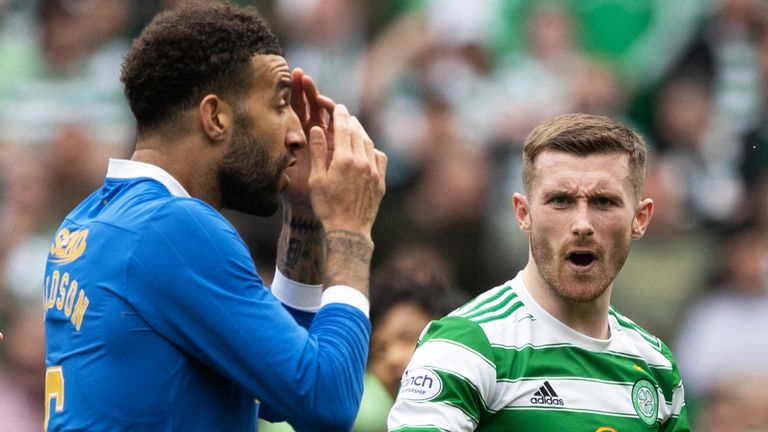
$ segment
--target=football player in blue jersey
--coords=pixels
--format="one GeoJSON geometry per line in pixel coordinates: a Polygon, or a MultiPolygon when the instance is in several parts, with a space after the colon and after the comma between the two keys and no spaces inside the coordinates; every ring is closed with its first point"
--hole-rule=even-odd
{"type": "Polygon", "coordinates": [[[297,430],[349,430],[358,410],[370,333],[367,295],[372,244],[370,232],[385,188],[386,155],[377,150],[357,119],[342,106],[319,94],[311,78],[298,69],[290,70],[278,41],[256,11],[223,3],[197,3],[160,14],[141,32],[125,59],[121,78],[137,124],[137,143],[131,160],[110,160],[105,183],[66,217],[52,241],[45,274],[46,375],[45,428],[50,431],[253,431],[256,417],[288,421],[297,430]],[[218,211],[226,207],[257,215],[273,214],[282,203],[284,225],[279,239],[276,276],[266,289],[240,236],[218,211]]]}

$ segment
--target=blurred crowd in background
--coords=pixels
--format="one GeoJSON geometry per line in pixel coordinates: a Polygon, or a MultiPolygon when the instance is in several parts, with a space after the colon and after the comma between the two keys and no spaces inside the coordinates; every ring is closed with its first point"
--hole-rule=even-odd
{"type": "MultiPolygon", "coordinates": [[[[655,200],[655,214],[646,237],[635,244],[614,289],[614,306],[666,342],[678,358],[696,431],[768,431],[768,14],[767,0],[239,0],[257,7],[280,37],[290,65],[300,66],[318,82],[321,90],[359,115],[377,146],[389,154],[388,189],[374,231],[373,306],[413,302],[401,286],[428,289],[456,303],[432,310],[439,312],[515,276],[527,260],[527,240],[518,230],[512,208],[512,192],[521,191],[520,146],[533,126],[560,113],[583,112],[613,116],[640,130],[651,148],[645,195],[655,200]]],[[[50,239],[64,215],[103,181],[109,157],[130,157],[135,137],[131,113],[124,99],[119,75],[122,58],[146,21],[179,0],[0,0],[0,327],[7,338],[0,346],[0,432],[39,430],[43,415],[44,341],[42,314],[42,277],[50,239]]],[[[262,219],[226,212],[251,249],[257,267],[268,282],[273,271],[280,217],[262,219]]],[[[385,375],[394,375],[395,387],[411,351],[387,364],[386,356],[404,332],[377,333],[386,317],[397,323],[419,314],[411,309],[389,318],[389,310],[375,311],[371,371],[384,386],[383,401],[394,392],[385,375]]],[[[416,331],[405,344],[414,347],[416,331]]]]}

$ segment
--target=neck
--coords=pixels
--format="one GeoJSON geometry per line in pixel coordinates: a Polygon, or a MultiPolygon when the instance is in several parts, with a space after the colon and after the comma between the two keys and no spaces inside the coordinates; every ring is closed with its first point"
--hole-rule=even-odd
{"type": "Polygon", "coordinates": [[[215,181],[215,166],[193,142],[178,140],[174,142],[169,142],[155,137],[140,139],[137,143],[136,148],[130,160],[152,164],[164,169],[178,181],[191,196],[202,200],[217,209],[221,208],[221,198],[218,185],[215,181]],[[193,157],[189,155],[197,155],[193,157]]]}
{"type": "Polygon", "coordinates": [[[598,339],[608,339],[610,335],[608,319],[608,312],[610,304],[610,293],[613,286],[609,286],[601,296],[591,302],[580,302],[564,298],[554,287],[549,286],[542,276],[532,257],[522,272],[523,281],[533,299],[547,312],[559,321],[581,334],[598,339]]]}

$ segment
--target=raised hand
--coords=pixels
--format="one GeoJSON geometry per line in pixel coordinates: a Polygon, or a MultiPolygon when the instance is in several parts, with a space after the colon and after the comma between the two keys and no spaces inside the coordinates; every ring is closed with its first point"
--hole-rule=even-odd
{"type": "Polygon", "coordinates": [[[374,148],[373,142],[357,119],[349,114],[345,105],[336,105],[333,116],[335,125],[334,138],[334,150],[329,163],[325,134],[320,129],[313,127],[310,132],[309,144],[312,162],[309,180],[312,202],[315,212],[327,231],[342,229],[360,233],[368,237],[377,213],[380,202],[385,190],[385,174],[387,159],[384,153],[374,148]]]}
{"type": "Polygon", "coordinates": [[[329,151],[325,132],[318,126],[310,128],[309,144],[311,159],[311,169],[309,179],[311,201],[315,214],[325,228],[327,247],[326,284],[342,284],[355,287],[367,294],[370,260],[373,248],[371,230],[385,189],[386,155],[375,148],[372,141],[358,120],[350,114],[344,105],[336,105],[333,114],[334,129],[333,140],[333,152],[329,151]]]}
{"type": "Polygon", "coordinates": [[[312,78],[308,75],[300,68],[295,68],[292,72],[291,76],[292,82],[291,105],[298,116],[304,130],[306,137],[309,138],[310,129],[314,126],[318,126],[325,132],[330,131],[330,123],[333,119],[327,119],[328,115],[332,114],[336,104],[333,100],[320,94],[312,78]]]}
{"type": "MultiPolygon", "coordinates": [[[[312,78],[304,73],[302,69],[297,68],[292,71],[291,78],[292,82],[291,107],[297,115],[308,141],[311,127],[319,127],[326,136],[326,141],[332,145],[333,140],[332,129],[332,121],[329,117],[336,105],[333,100],[320,94],[312,78]]],[[[311,214],[311,205],[309,195],[308,179],[310,167],[309,152],[307,148],[302,148],[294,153],[297,159],[296,164],[288,168],[286,172],[291,180],[291,186],[283,195],[284,204],[304,214],[311,214]]],[[[327,150],[332,153],[332,146],[327,150]]]]}

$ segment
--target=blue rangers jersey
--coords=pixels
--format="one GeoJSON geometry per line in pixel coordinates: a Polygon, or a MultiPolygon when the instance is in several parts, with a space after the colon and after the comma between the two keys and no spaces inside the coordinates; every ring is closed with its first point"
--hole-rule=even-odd
{"type": "Polygon", "coordinates": [[[351,287],[337,286],[326,289],[295,283],[277,273],[272,292],[264,287],[246,247],[234,229],[215,209],[188,194],[171,175],[154,165],[112,159],[105,184],[70,213],[56,232],[49,254],[45,274],[46,377],[45,428],[50,431],[254,431],[256,414],[273,421],[288,420],[298,430],[338,430],[352,423],[358,407],[370,333],[366,298],[351,287]]]}

